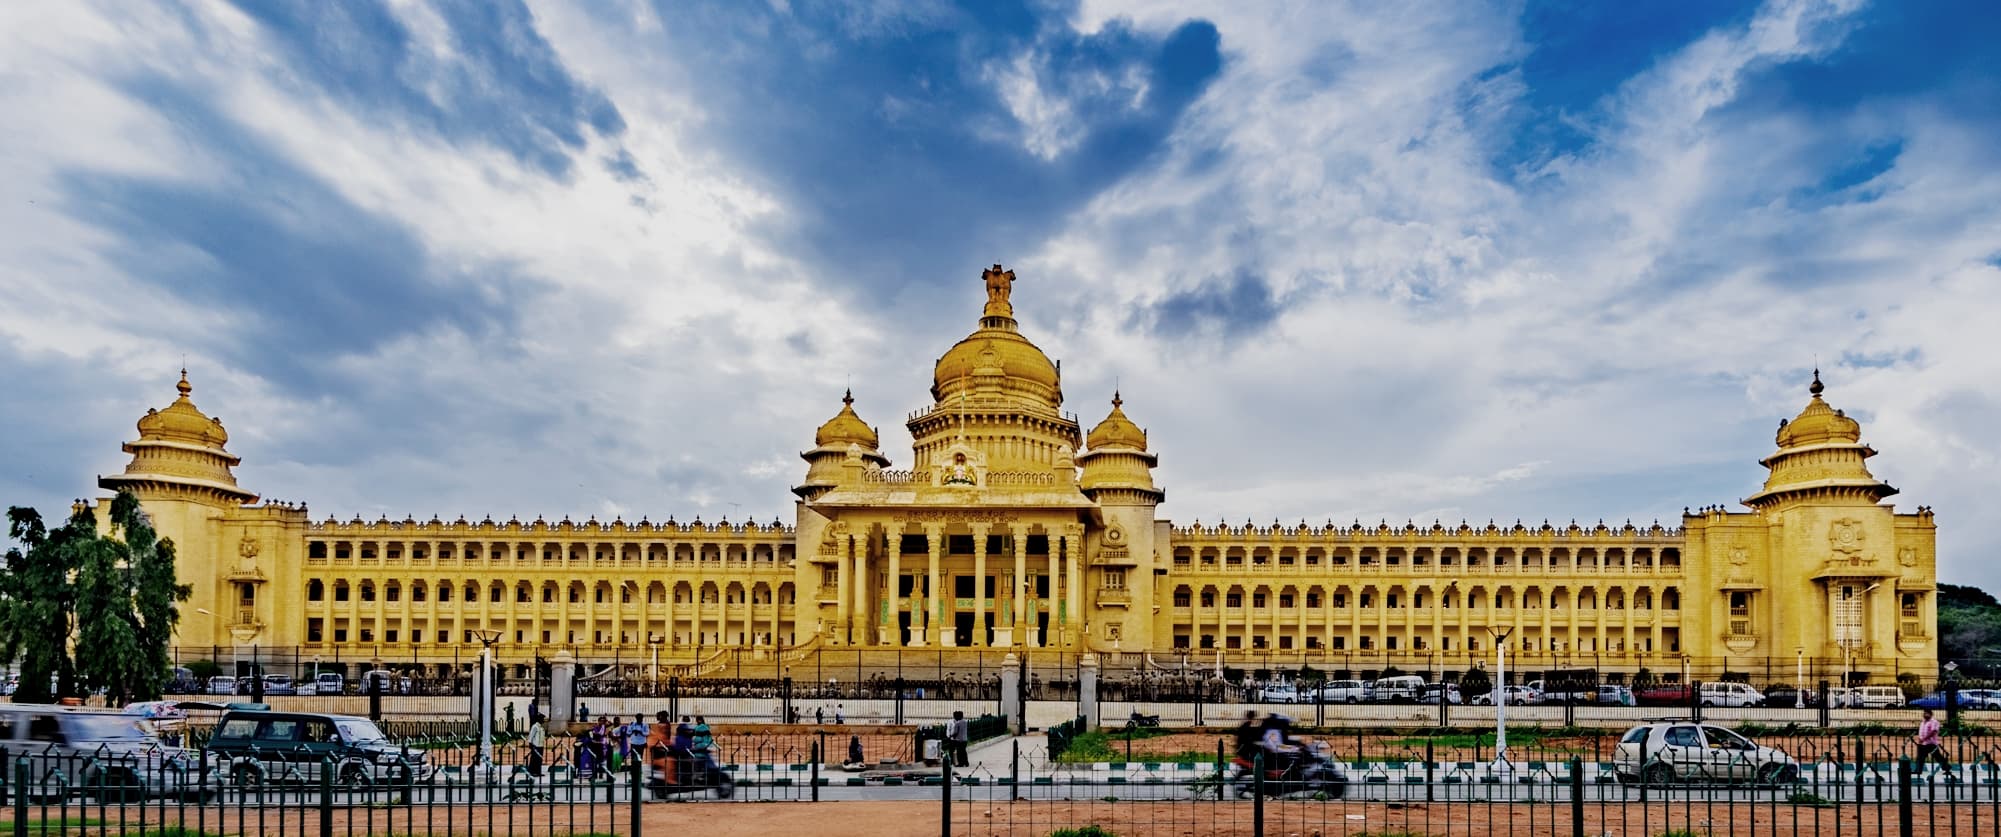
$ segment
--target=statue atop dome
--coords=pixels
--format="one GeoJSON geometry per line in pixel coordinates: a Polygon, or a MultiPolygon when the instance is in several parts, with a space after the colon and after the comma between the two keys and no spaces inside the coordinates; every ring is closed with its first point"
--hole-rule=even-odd
{"type": "Polygon", "coordinates": [[[988,299],[983,312],[984,317],[1012,317],[1012,308],[1010,300],[1011,287],[1016,278],[1013,271],[1003,269],[1002,265],[996,264],[982,273],[988,295],[988,299]]]}

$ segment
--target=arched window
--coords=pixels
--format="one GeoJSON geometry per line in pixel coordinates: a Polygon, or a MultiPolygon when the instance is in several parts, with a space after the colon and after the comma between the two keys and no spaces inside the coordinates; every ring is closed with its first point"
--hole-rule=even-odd
{"type": "Polygon", "coordinates": [[[306,597],[308,601],[318,602],[324,600],[324,583],[318,579],[313,579],[308,581],[306,589],[306,597]]]}
{"type": "Polygon", "coordinates": [[[1679,596],[1677,588],[1666,588],[1662,595],[1662,605],[1665,610],[1679,610],[1679,596]]]}

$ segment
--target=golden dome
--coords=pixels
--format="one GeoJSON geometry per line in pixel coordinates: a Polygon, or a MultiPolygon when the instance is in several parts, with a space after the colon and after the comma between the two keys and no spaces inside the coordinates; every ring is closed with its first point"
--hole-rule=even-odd
{"type": "Polygon", "coordinates": [[[1809,391],[1813,399],[1798,416],[1780,427],[1776,435],[1776,442],[1781,449],[1825,443],[1838,443],[1853,444],[1860,441],[1860,427],[1857,421],[1830,407],[1821,397],[1824,388],[1815,369],[1809,391]]]}
{"type": "Polygon", "coordinates": [[[878,434],[852,410],[852,404],[854,400],[850,389],[844,394],[843,407],[838,414],[818,428],[815,438],[817,446],[856,444],[867,450],[875,450],[878,446],[878,434]]]}
{"type": "Polygon", "coordinates": [[[223,447],[228,442],[228,435],[219,420],[207,416],[194,406],[189,398],[192,388],[184,368],[177,386],[179,397],[165,409],[148,411],[136,424],[142,441],[172,441],[217,448],[223,447]]]}
{"type": "Polygon", "coordinates": [[[1115,391],[1112,410],[1106,418],[1091,430],[1087,438],[1088,448],[1093,451],[1111,447],[1128,447],[1143,451],[1146,449],[1146,434],[1122,412],[1122,397],[1115,391]]]}

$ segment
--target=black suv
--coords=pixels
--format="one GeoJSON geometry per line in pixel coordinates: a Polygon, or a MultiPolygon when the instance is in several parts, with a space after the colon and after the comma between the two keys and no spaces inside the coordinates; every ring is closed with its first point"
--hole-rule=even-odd
{"type": "Polygon", "coordinates": [[[352,787],[403,781],[422,782],[431,774],[422,751],[406,752],[388,740],[374,723],[365,717],[315,713],[233,710],[225,713],[206,747],[230,781],[239,787],[256,787],[269,783],[318,783],[322,769],[331,769],[336,782],[352,787]]]}

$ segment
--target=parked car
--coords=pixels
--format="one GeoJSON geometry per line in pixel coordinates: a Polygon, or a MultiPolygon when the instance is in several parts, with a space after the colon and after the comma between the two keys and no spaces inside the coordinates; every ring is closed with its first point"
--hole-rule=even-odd
{"type": "Polygon", "coordinates": [[[317,783],[322,770],[330,764],[335,781],[351,788],[404,779],[419,783],[428,780],[431,771],[423,751],[401,751],[367,718],[335,714],[232,710],[225,713],[208,743],[207,750],[218,762],[218,769],[237,787],[252,788],[291,778],[317,783]],[[400,775],[406,765],[411,773],[407,776],[400,775]]]}
{"type": "Polygon", "coordinates": [[[1320,689],[1319,694],[1321,701],[1327,703],[1336,703],[1355,704],[1367,700],[1367,686],[1360,680],[1332,680],[1326,682],[1320,689]]]}
{"type": "Polygon", "coordinates": [[[1298,693],[1291,684],[1275,683],[1265,685],[1258,690],[1255,696],[1257,702],[1266,703],[1296,703],[1298,699],[1298,693]]]}
{"type": "Polygon", "coordinates": [[[1775,684],[1767,687],[1764,691],[1765,696],[1762,705],[1769,708],[1795,708],[1802,705],[1806,707],[1818,707],[1820,698],[1817,689],[1800,690],[1789,684],[1775,684]]]}
{"type": "Polygon", "coordinates": [[[207,693],[211,695],[231,695],[236,694],[237,684],[237,678],[224,675],[210,677],[207,686],[207,693]]]}
{"type": "Polygon", "coordinates": [[[321,695],[338,695],[343,694],[345,685],[344,675],[334,672],[317,672],[314,677],[316,685],[315,693],[321,695]]]}
{"type": "Polygon", "coordinates": [[[1901,688],[1894,686],[1860,686],[1849,689],[1846,706],[1852,708],[1880,709],[1901,707],[1907,703],[1901,688]]]}
{"type": "Polygon", "coordinates": [[[200,682],[191,669],[186,667],[175,667],[172,671],[164,690],[168,694],[198,694],[202,691],[200,682]]]}
{"type": "Polygon", "coordinates": [[[1415,675],[1403,675],[1378,679],[1368,686],[1368,701],[1376,703],[1415,702],[1421,690],[1426,684],[1423,678],[1415,675]]]}
{"type": "MultiPolygon", "coordinates": [[[[1542,694],[1531,687],[1520,685],[1505,686],[1506,699],[1509,705],[1521,706],[1526,705],[1534,705],[1542,703],[1542,694]]],[[[1475,705],[1493,705],[1493,693],[1490,689],[1473,694],[1468,702],[1475,705]]]]}
{"type": "MultiPolygon", "coordinates": [[[[1956,698],[1956,707],[1963,709],[1980,709],[2001,708],[2001,693],[1985,690],[1958,690],[1956,698]]],[[[1947,709],[1945,692],[1935,691],[1908,702],[1908,706],[1915,708],[1942,710],[1947,709]]]]}
{"type": "Polygon", "coordinates": [[[1542,703],[1559,705],[1568,703],[1585,704],[1593,703],[1597,697],[1596,688],[1578,684],[1570,691],[1551,691],[1544,680],[1533,680],[1526,684],[1542,696],[1542,703]]]}
{"type": "Polygon", "coordinates": [[[1605,706],[1637,706],[1637,700],[1630,688],[1620,685],[1599,685],[1594,703],[1605,706]]]}
{"type": "Polygon", "coordinates": [[[1689,706],[1692,692],[1688,684],[1660,684],[1637,690],[1635,696],[1639,705],[1648,706],[1689,706]]]}
{"type": "Polygon", "coordinates": [[[1960,691],[1962,708],[1993,710],[2001,710],[2001,690],[1989,689],[1969,689],[1960,691]]]}
{"type": "Polygon", "coordinates": [[[269,674],[263,677],[263,694],[268,696],[275,695],[297,695],[297,689],[291,677],[287,675],[269,674]]]}
{"type": "Polygon", "coordinates": [[[1448,705],[1457,705],[1465,703],[1460,688],[1457,684],[1428,684],[1423,686],[1417,698],[1419,704],[1436,705],[1443,699],[1448,705]]]}
{"type": "Polygon", "coordinates": [[[1706,707],[1754,707],[1764,704],[1765,695],[1745,683],[1717,682],[1701,683],[1700,692],[1700,704],[1706,707]]]}
{"type": "Polygon", "coordinates": [[[1620,740],[1614,755],[1615,772],[1620,782],[1640,782],[1657,785],[1681,781],[1749,781],[1764,785],[1784,785],[1798,780],[1800,768],[1794,759],[1778,749],[1761,746],[1741,735],[1721,727],[1685,722],[1655,722],[1631,728],[1620,740]]]}
{"type": "Polygon", "coordinates": [[[52,705],[0,704],[0,748],[26,757],[29,765],[28,785],[23,789],[27,798],[58,802],[80,792],[109,804],[140,801],[149,796],[174,796],[204,800],[214,794],[213,780],[204,787],[199,752],[166,745],[143,727],[144,715],[52,705]]]}

